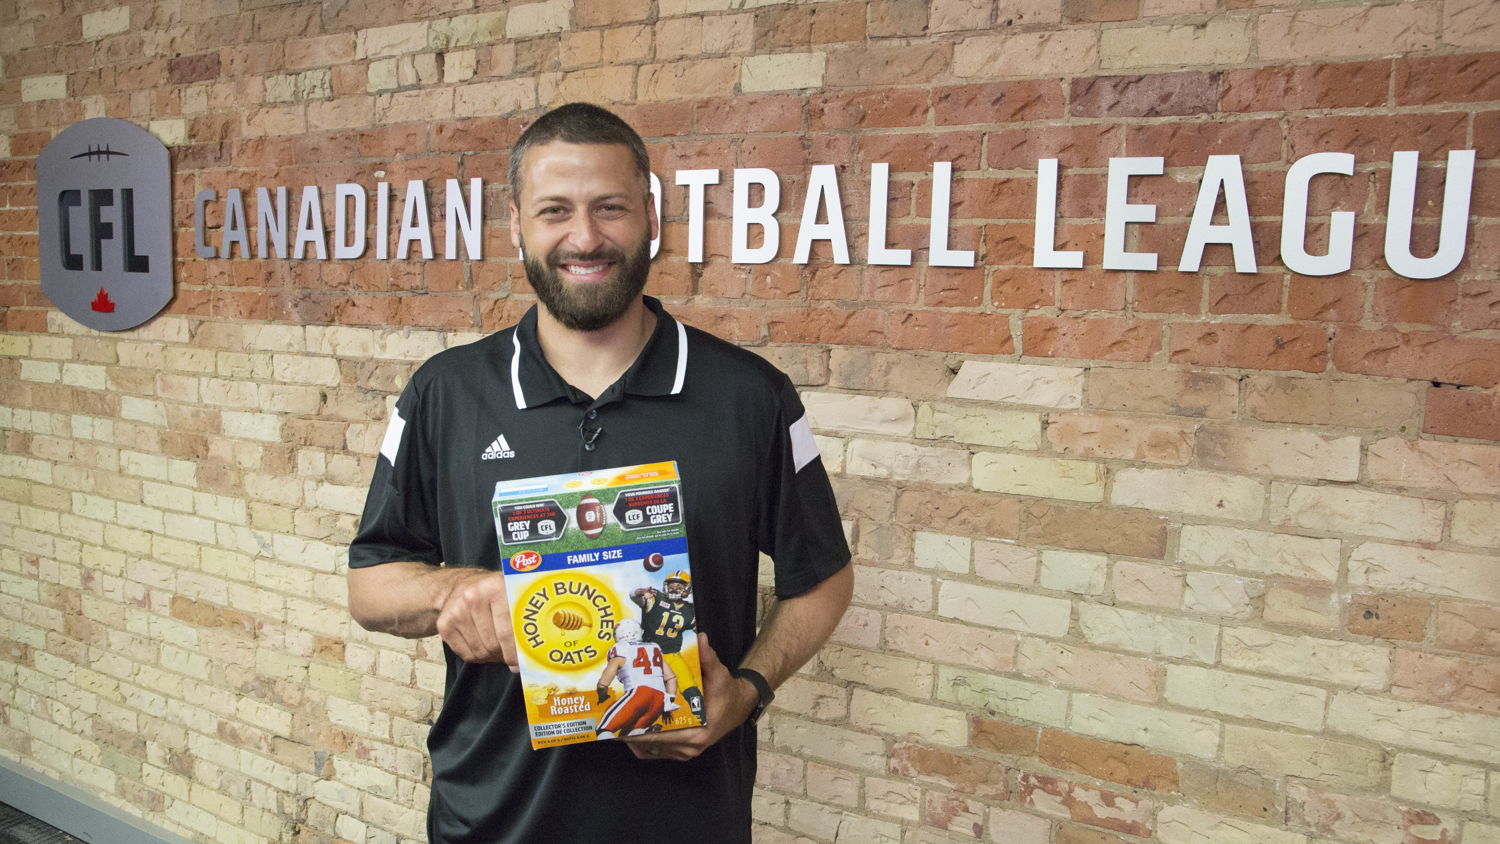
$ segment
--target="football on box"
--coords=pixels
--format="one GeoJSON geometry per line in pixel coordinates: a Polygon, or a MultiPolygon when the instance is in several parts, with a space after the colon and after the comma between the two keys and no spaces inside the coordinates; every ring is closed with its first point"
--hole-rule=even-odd
{"type": "Polygon", "coordinates": [[[663,555],[659,553],[652,553],[643,558],[643,565],[646,570],[654,572],[662,569],[665,563],[665,559],[663,555]]]}
{"type": "Polygon", "coordinates": [[[603,504],[593,494],[587,494],[578,503],[575,510],[576,522],[583,534],[590,539],[597,538],[603,531],[607,522],[606,510],[603,504]]]}

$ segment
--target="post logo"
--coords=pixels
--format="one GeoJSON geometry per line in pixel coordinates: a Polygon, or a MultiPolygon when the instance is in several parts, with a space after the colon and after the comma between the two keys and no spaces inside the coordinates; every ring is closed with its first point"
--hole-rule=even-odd
{"type": "Polygon", "coordinates": [[[518,572],[528,572],[540,566],[542,562],[542,557],[538,552],[527,550],[520,551],[513,555],[510,562],[512,569],[518,572]]]}
{"type": "Polygon", "coordinates": [[[37,200],[42,293],[67,316],[88,327],[105,331],[125,330],[140,325],[159,313],[173,297],[173,256],[171,242],[171,183],[168,150],[152,134],[129,122],[111,118],[94,118],[77,123],[58,134],[37,157],[37,200]]]}

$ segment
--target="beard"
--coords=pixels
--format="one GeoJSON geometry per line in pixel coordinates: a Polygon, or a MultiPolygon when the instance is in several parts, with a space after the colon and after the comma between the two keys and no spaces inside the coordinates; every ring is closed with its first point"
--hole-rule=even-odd
{"type": "Polygon", "coordinates": [[[604,328],[619,319],[641,295],[649,275],[650,263],[650,240],[648,235],[634,249],[627,253],[617,248],[604,248],[587,253],[556,251],[548,256],[538,256],[522,244],[525,272],[540,301],[560,324],[574,331],[594,331],[604,328]],[[614,269],[611,277],[595,284],[571,284],[561,277],[558,266],[570,262],[601,261],[613,261],[614,269]]]}

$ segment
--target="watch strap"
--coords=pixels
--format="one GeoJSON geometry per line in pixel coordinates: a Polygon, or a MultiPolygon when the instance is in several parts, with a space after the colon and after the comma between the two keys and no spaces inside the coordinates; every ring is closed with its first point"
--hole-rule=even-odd
{"type": "Polygon", "coordinates": [[[756,705],[746,719],[745,723],[754,726],[774,699],[775,695],[769,683],[763,675],[753,669],[741,667],[731,672],[732,676],[746,680],[756,689],[758,700],[756,705]]]}

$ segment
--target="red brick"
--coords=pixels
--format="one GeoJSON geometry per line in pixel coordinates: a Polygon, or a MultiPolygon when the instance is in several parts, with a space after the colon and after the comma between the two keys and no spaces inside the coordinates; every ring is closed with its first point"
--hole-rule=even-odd
{"type": "Polygon", "coordinates": [[[1131,127],[1126,136],[1126,155],[1160,155],[1173,167],[1202,166],[1209,155],[1238,154],[1244,164],[1274,163],[1281,159],[1282,128],[1278,120],[1239,120],[1219,122],[1165,123],[1131,127]]]}
{"type": "Polygon", "coordinates": [[[1500,656],[1500,607],[1445,601],[1439,604],[1437,630],[1438,644],[1445,648],[1492,656],[1500,656]]]}
{"type": "Polygon", "coordinates": [[[1196,314],[1201,312],[1205,276],[1198,273],[1182,273],[1171,269],[1157,272],[1134,273],[1135,298],[1133,304],[1135,310],[1139,312],[1196,314]]]}
{"type": "Polygon", "coordinates": [[[1500,111],[1488,111],[1475,114],[1474,119],[1473,147],[1476,151],[1477,157],[1481,160],[1492,160],[1500,155],[1500,111]]]}
{"type": "Polygon", "coordinates": [[[1392,693],[1397,698],[1493,714],[1500,713],[1500,666],[1491,661],[1480,661],[1466,658],[1443,656],[1398,648],[1393,656],[1392,693]]]}
{"type": "Polygon", "coordinates": [[[865,268],[862,289],[862,298],[872,301],[911,305],[916,302],[920,285],[919,275],[921,270],[916,267],[889,267],[880,266],[865,268]]]}
{"type": "Polygon", "coordinates": [[[1425,114],[1384,114],[1376,116],[1341,116],[1292,118],[1287,135],[1289,158],[1296,159],[1312,153],[1332,151],[1352,153],[1359,163],[1390,161],[1394,150],[1418,150],[1428,162],[1444,159],[1449,150],[1466,148],[1468,116],[1460,111],[1425,114]]]}
{"type": "Polygon", "coordinates": [[[971,493],[950,492],[919,486],[911,486],[900,491],[896,498],[894,519],[897,524],[958,535],[1011,539],[1018,538],[1020,527],[1020,504],[1018,500],[971,493]]]}
{"type": "Polygon", "coordinates": [[[1500,100],[1500,52],[1428,56],[1412,56],[1396,61],[1396,105],[1421,105],[1451,102],[1484,102],[1500,100]]]}
{"type": "Polygon", "coordinates": [[[928,783],[935,783],[942,787],[994,801],[1002,801],[1007,797],[1006,769],[997,762],[915,744],[898,743],[892,750],[888,759],[887,772],[893,775],[928,783]]]}
{"type": "Polygon", "coordinates": [[[1084,774],[1099,779],[1152,790],[1175,792],[1178,787],[1178,773],[1176,761],[1170,757],[1152,753],[1140,747],[1077,736],[1045,728],[1040,735],[1039,758],[1052,767],[1084,774]]]}
{"type": "MultiPolygon", "coordinates": [[[[481,327],[489,332],[515,324],[532,304],[534,300],[505,297],[482,303],[481,327]]],[[[681,308],[673,307],[673,313],[683,316],[684,321],[688,321],[686,316],[681,314],[681,308]]]]}
{"type": "Polygon", "coordinates": [[[754,46],[760,52],[842,42],[863,41],[865,33],[865,8],[862,2],[856,9],[852,3],[815,6],[778,6],[760,9],[755,12],[754,29],[755,33],[754,46]]]}
{"type": "Polygon", "coordinates": [[[1059,82],[1049,79],[965,85],[935,88],[933,94],[933,118],[936,125],[993,124],[1063,118],[1063,92],[1059,82]]]}
{"type": "Polygon", "coordinates": [[[1489,387],[1500,385],[1500,342],[1477,339],[1464,339],[1440,332],[1405,332],[1390,330],[1379,331],[1340,327],[1335,335],[1332,355],[1335,368],[1343,372],[1411,378],[1470,386],[1489,387]]]}
{"type": "Polygon", "coordinates": [[[970,354],[1010,354],[1015,350],[1007,315],[999,314],[920,310],[892,313],[889,331],[890,344],[893,348],[956,352],[970,354]]]}
{"type": "Polygon", "coordinates": [[[1153,75],[1075,78],[1071,82],[1071,115],[1079,117],[1151,117],[1182,116],[1214,112],[1218,101],[1219,74],[1194,71],[1153,75]]]}
{"type": "Polygon", "coordinates": [[[926,269],[923,299],[925,305],[936,307],[975,307],[984,303],[984,272],[978,269],[930,267],[926,269]]]}
{"type": "Polygon", "coordinates": [[[777,132],[800,132],[802,128],[803,98],[795,95],[771,95],[701,100],[694,105],[694,125],[702,135],[777,132]]]}
{"type": "Polygon", "coordinates": [[[842,92],[819,92],[809,98],[807,109],[809,128],[814,131],[911,127],[925,124],[928,110],[928,94],[925,89],[898,89],[890,90],[842,92]]]}
{"type": "MultiPolygon", "coordinates": [[[[502,118],[470,118],[436,122],[431,125],[431,150],[435,152],[471,152],[477,150],[509,149],[516,137],[515,122],[502,118]]],[[[400,139],[416,148],[404,150],[407,154],[416,154],[426,151],[421,148],[421,127],[419,126],[400,139]]],[[[491,178],[502,181],[506,178],[502,171],[494,174],[491,178]]],[[[391,127],[398,130],[407,127],[391,127]]]]}
{"type": "Polygon", "coordinates": [[[691,132],[693,104],[689,102],[672,103],[644,103],[614,107],[615,112],[645,138],[675,139],[691,132]]]}
{"type": "Polygon", "coordinates": [[[181,56],[170,59],[168,63],[168,81],[174,84],[186,84],[218,78],[221,71],[221,61],[219,53],[204,53],[190,56],[181,56]]]}
{"type": "Polygon", "coordinates": [[[1041,126],[988,133],[988,167],[1002,170],[1035,170],[1038,158],[1057,158],[1062,172],[1061,181],[1066,191],[1067,168],[1097,168],[1107,166],[1109,158],[1123,155],[1124,130],[1115,124],[1087,124],[1075,126],[1041,126]]]}
{"type": "Polygon", "coordinates": [[[772,342],[812,343],[860,346],[884,346],[887,319],[884,311],[868,309],[818,308],[786,308],[767,310],[766,315],[769,338],[772,342]]]}
{"type": "Polygon", "coordinates": [[[1427,389],[1422,432],[1436,435],[1500,441],[1500,395],[1494,392],[1444,387],[1431,387],[1427,389]]]}
{"type": "Polygon", "coordinates": [[[1244,69],[1224,71],[1222,110],[1228,112],[1245,112],[1374,107],[1384,105],[1387,101],[1391,66],[1389,60],[1319,65],[1244,69]]]}
{"type": "Polygon", "coordinates": [[[1063,779],[1025,771],[1019,778],[1017,797],[1022,806],[1056,817],[1065,817],[1080,823],[1104,828],[1130,835],[1146,837],[1152,835],[1151,818],[1155,805],[1123,793],[1077,784],[1063,779]]]}
{"type": "Polygon", "coordinates": [[[809,272],[808,285],[808,295],[810,299],[829,300],[853,300],[859,298],[861,286],[861,268],[853,266],[825,266],[812,267],[809,272]]]}
{"type": "Polygon", "coordinates": [[[991,296],[994,307],[1005,309],[1027,309],[1049,307],[1055,302],[1059,271],[1024,267],[1009,267],[993,270],[991,277],[991,296]]]}
{"type": "Polygon", "coordinates": [[[942,133],[893,134],[887,133],[858,136],[857,141],[861,162],[866,165],[877,162],[890,163],[890,173],[931,173],[933,162],[947,161],[952,163],[955,172],[979,169],[980,163],[980,133],[959,131],[942,133]]]}
{"type": "Polygon", "coordinates": [[[1209,312],[1215,314],[1277,314],[1281,312],[1282,292],[1287,280],[1284,274],[1272,272],[1263,272],[1255,274],[1225,273],[1209,277],[1209,312]]]}
{"type": "Polygon", "coordinates": [[[1126,276],[1120,273],[1101,270],[1070,270],[1060,272],[1061,278],[1058,305],[1064,310],[1123,310],[1126,300],[1126,276]]]}
{"type": "Polygon", "coordinates": [[[1287,302],[1287,314],[1295,319],[1328,322],[1360,322],[1364,315],[1365,283],[1357,278],[1344,275],[1327,278],[1317,278],[1292,275],[1288,283],[1287,302]]]}
{"type": "Polygon", "coordinates": [[[671,173],[679,169],[717,169],[721,171],[721,179],[727,181],[733,179],[730,174],[723,172],[729,163],[735,160],[732,142],[726,138],[707,141],[674,141],[648,145],[654,170],[660,173],[671,173]]]}
{"type": "Polygon", "coordinates": [[[1398,595],[1356,595],[1351,596],[1347,617],[1347,628],[1351,634],[1391,640],[1418,642],[1425,641],[1427,625],[1433,614],[1432,603],[1398,595]]]}
{"type": "Polygon", "coordinates": [[[1296,324],[1270,325],[1222,323],[1176,323],[1171,326],[1170,359],[1173,363],[1261,370],[1297,370],[1311,372],[1325,371],[1328,356],[1326,331],[1321,326],[1296,324]]]}
{"type": "Polygon", "coordinates": [[[1143,362],[1151,359],[1161,347],[1162,326],[1161,322],[1128,319],[1055,317],[1028,317],[1023,322],[1022,352],[1028,356],[1060,357],[1091,360],[1134,361],[1143,362]]]}
{"type": "MultiPolygon", "coordinates": [[[[744,138],[739,143],[738,165],[742,167],[764,167],[772,169],[780,175],[784,187],[794,181],[801,182],[810,163],[808,151],[801,137],[780,135],[782,136],[760,136],[744,138]]],[[[800,207],[799,201],[792,207],[800,207]]]]}
{"type": "Polygon", "coordinates": [[[1445,326],[1452,322],[1457,296],[1458,282],[1447,280],[1380,279],[1375,282],[1373,306],[1375,320],[1388,324],[1422,324],[1434,326],[1445,326]]]}
{"type": "Polygon", "coordinates": [[[1039,728],[1023,726],[1012,722],[987,719],[977,717],[972,719],[971,745],[978,749],[1006,755],[1025,757],[1036,757],[1038,750],[1039,728]]]}
{"type": "Polygon", "coordinates": [[[886,45],[888,44],[866,44],[828,50],[824,82],[825,88],[856,87],[902,86],[926,84],[947,73],[951,65],[952,43],[886,45]]]}
{"type": "Polygon", "coordinates": [[[1027,546],[1053,546],[1075,550],[1094,551],[1127,556],[1162,559],[1166,552],[1167,521],[1146,512],[1102,507],[1084,508],[1034,501],[1027,508],[1022,539],[1027,546]]]}
{"type": "Polygon", "coordinates": [[[764,313],[758,308],[730,307],[719,308],[696,305],[673,305],[671,309],[673,314],[681,318],[684,322],[735,342],[756,342],[765,339],[764,313]]]}
{"type": "Polygon", "coordinates": [[[1030,223],[991,223],[984,226],[984,257],[986,265],[995,266],[1010,266],[1031,268],[1033,253],[1034,225],[1030,223]]]}

